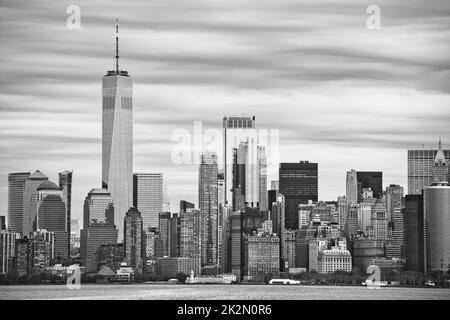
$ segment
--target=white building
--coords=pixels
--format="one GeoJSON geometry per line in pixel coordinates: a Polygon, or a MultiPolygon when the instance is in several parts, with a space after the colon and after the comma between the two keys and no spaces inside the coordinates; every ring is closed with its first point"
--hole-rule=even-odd
{"type": "Polygon", "coordinates": [[[350,253],[348,250],[332,249],[330,250],[325,250],[319,251],[318,258],[318,272],[324,274],[335,273],[333,272],[339,271],[352,272],[352,258],[350,253]]]}

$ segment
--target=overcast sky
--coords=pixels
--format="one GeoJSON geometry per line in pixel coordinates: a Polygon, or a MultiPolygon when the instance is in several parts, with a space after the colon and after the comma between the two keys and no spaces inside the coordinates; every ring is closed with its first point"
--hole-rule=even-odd
{"type": "Polygon", "coordinates": [[[450,5],[448,0],[402,0],[376,1],[352,0],[304,1],[284,0],[226,1],[207,0],[95,1],[41,1],[1,0],[0,16],[0,172],[0,214],[7,214],[7,173],[40,170],[57,183],[57,172],[67,169],[74,170],[72,216],[81,220],[83,200],[90,188],[101,186],[101,77],[114,67],[114,20],[120,18],[121,67],[131,73],[134,83],[134,171],[163,172],[167,182],[173,211],[177,211],[180,198],[197,203],[198,169],[196,165],[173,165],[171,159],[171,134],[177,129],[193,130],[193,121],[203,121],[204,128],[221,128],[223,115],[255,114],[257,128],[280,129],[280,160],[284,162],[307,160],[319,163],[319,200],[334,200],[345,193],[345,176],[348,169],[383,171],[383,184],[399,183],[407,189],[407,172],[406,149],[436,146],[440,135],[446,148],[450,145],[450,5]],[[81,30],[68,30],[66,7],[73,3],[81,7],[81,30]],[[371,3],[381,7],[381,30],[368,30],[366,9],[371,3]]]}

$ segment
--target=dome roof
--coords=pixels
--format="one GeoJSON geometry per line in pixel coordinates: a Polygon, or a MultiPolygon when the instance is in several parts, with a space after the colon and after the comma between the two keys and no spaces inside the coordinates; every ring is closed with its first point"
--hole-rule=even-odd
{"type": "Polygon", "coordinates": [[[38,191],[41,190],[60,190],[59,186],[58,186],[54,183],[50,181],[45,181],[39,185],[37,189],[38,191]]]}
{"type": "Polygon", "coordinates": [[[41,171],[37,170],[33,173],[33,174],[29,176],[29,179],[39,180],[42,179],[48,179],[48,177],[44,175],[41,171]]]}

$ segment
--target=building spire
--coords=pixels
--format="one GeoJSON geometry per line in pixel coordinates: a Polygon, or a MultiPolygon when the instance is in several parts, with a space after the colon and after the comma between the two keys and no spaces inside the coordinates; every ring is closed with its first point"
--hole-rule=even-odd
{"type": "Polygon", "coordinates": [[[438,150],[441,150],[442,148],[441,136],[440,138],[439,136],[438,150]]]}
{"type": "Polygon", "coordinates": [[[118,36],[119,32],[118,19],[116,19],[116,54],[115,59],[116,57],[116,74],[119,75],[119,46],[118,41],[119,37],[118,36]]]}

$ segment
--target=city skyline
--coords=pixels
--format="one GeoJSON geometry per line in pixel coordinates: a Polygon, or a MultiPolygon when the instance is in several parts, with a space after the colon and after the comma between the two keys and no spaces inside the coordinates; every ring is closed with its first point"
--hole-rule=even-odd
{"type": "MultiPolygon", "coordinates": [[[[286,8],[273,16],[265,28],[251,19],[239,22],[239,13],[232,10],[223,22],[215,22],[216,29],[200,32],[192,22],[187,31],[177,30],[175,20],[164,24],[160,21],[146,22],[132,7],[129,11],[140,19],[134,21],[125,13],[114,12],[114,8],[105,9],[105,17],[97,21],[94,7],[80,3],[84,18],[79,32],[65,29],[65,8],[51,5],[46,16],[36,16],[56,23],[53,27],[37,19],[23,23],[26,29],[38,24],[45,29],[40,33],[42,44],[64,39],[70,42],[66,49],[43,45],[33,38],[30,43],[36,56],[50,53],[54,58],[51,64],[43,62],[37,64],[30,56],[6,55],[0,64],[10,77],[2,85],[5,91],[0,96],[2,159],[0,163],[0,197],[5,200],[0,207],[2,214],[7,215],[7,173],[39,170],[52,178],[65,169],[74,170],[72,197],[72,218],[81,220],[84,196],[93,188],[100,188],[101,156],[101,75],[114,64],[113,17],[119,16],[122,22],[121,33],[121,61],[134,77],[135,85],[135,172],[164,172],[170,192],[172,211],[176,211],[181,198],[197,204],[197,166],[170,166],[171,133],[178,128],[191,129],[194,121],[203,120],[205,128],[220,128],[223,116],[246,113],[256,115],[259,128],[280,129],[280,162],[297,162],[303,160],[319,163],[319,200],[334,200],[345,193],[345,174],[349,169],[383,171],[383,186],[398,184],[407,188],[406,149],[418,149],[422,143],[437,149],[437,137],[442,136],[444,148],[448,148],[449,130],[445,120],[450,113],[446,106],[449,100],[447,88],[438,82],[446,73],[429,71],[426,81],[406,82],[407,78],[421,75],[422,71],[437,68],[447,61],[443,55],[448,47],[433,43],[422,52],[406,51],[408,59],[400,63],[396,54],[384,50],[381,35],[373,36],[365,27],[365,7],[348,9],[348,3],[335,7],[352,18],[335,29],[310,20],[312,31],[318,42],[336,34],[343,37],[340,45],[331,43],[323,52],[319,44],[306,37],[306,44],[276,41],[275,45],[280,51],[266,49],[253,64],[243,56],[260,51],[259,41],[276,32],[287,32],[293,42],[295,31],[282,23],[284,17],[290,16],[286,8]],[[361,63],[380,58],[387,64],[399,65],[406,63],[413,66],[411,74],[391,74],[384,68],[369,70],[387,77],[384,82],[364,72],[363,66],[341,70],[338,66],[348,53],[341,47],[343,43],[353,49],[346,33],[347,28],[360,28],[356,32],[366,46],[381,45],[375,52],[359,50],[361,63]],[[317,62],[327,63],[336,73],[334,78],[320,79],[322,69],[314,67],[317,62]],[[41,92],[34,92],[28,80],[43,74],[55,87],[49,91],[47,83],[33,83],[41,92]],[[190,36],[196,40],[196,48],[187,49],[179,55],[167,53],[188,41],[190,36]],[[298,66],[288,59],[279,66],[276,62],[290,52],[295,59],[302,58],[306,65],[298,66]],[[308,76],[290,78],[285,68],[290,65],[292,72],[308,71],[307,65],[311,65],[308,76]],[[282,72],[279,77],[271,77],[269,68],[260,66],[266,59],[274,70],[282,72]],[[242,71],[252,69],[249,78],[238,79],[233,70],[242,71]],[[243,34],[236,38],[229,33],[234,32],[227,22],[242,28],[243,34]],[[223,80],[208,75],[219,67],[227,77],[223,80]],[[262,31],[262,35],[244,45],[253,32],[252,28],[262,31]],[[265,72],[269,73],[266,82],[253,83],[253,79],[263,76],[265,72]],[[210,42],[217,33],[224,36],[224,43],[210,42]],[[419,60],[420,52],[430,57],[424,67],[419,60]],[[207,114],[203,111],[211,104],[218,108],[207,114]],[[90,72],[79,70],[81,60],[90,72]],[[188,77],[178,74],[178,70],[187,70],[188,77]],[[147,40],[149,44],[142,48],[140,40],[147,40]],[[241,49],[240,54],[231,54],[234,48],[241,49]],[[33,120],[39,109],[39,121],[33,120]],[[199,64],[205,68],[195,71],[199,64]],[[166,36],[167,42],[158,42],[166,36]]],[[[437,21],[437,27],[433,29],[425,21],[422,26],[423,34],[415,35],[414,45],[426,44],[434,36],[446,41],[448,35],[439,28],[446,23],[437,21]]],[[[2,12],[2,23],[10,23],[15,12],[32,16],[33,10],[11,3],[2,12]]],[[[23,48],[28,36],[9,27],[5,38],[15,36],[9,49],[12,53],[23,48]]],[[[386,17],[381,33],[391,31],[390,39],[404,36],[412,33],[396,29],[393,21],[386,17]]],[[[306,14],[318,13],[319,8],[310,2],[301,9],[306,14]]],[[[173,8],[168,5],[156,9],[180,11],[182,6],[173,8]]],[[[392,9],[399,9],[398,5],[383,4],[392,9]]],[[[310,32],[304,26],[300,35],[310,32]]],[[[268,176],[267,181],[276,180],[276,176],[268,176]]],[[[417,19],[409,11],[408,19],[417,19]]],[[[293,23],[301,26],[300,18],[293,23]]]]}

